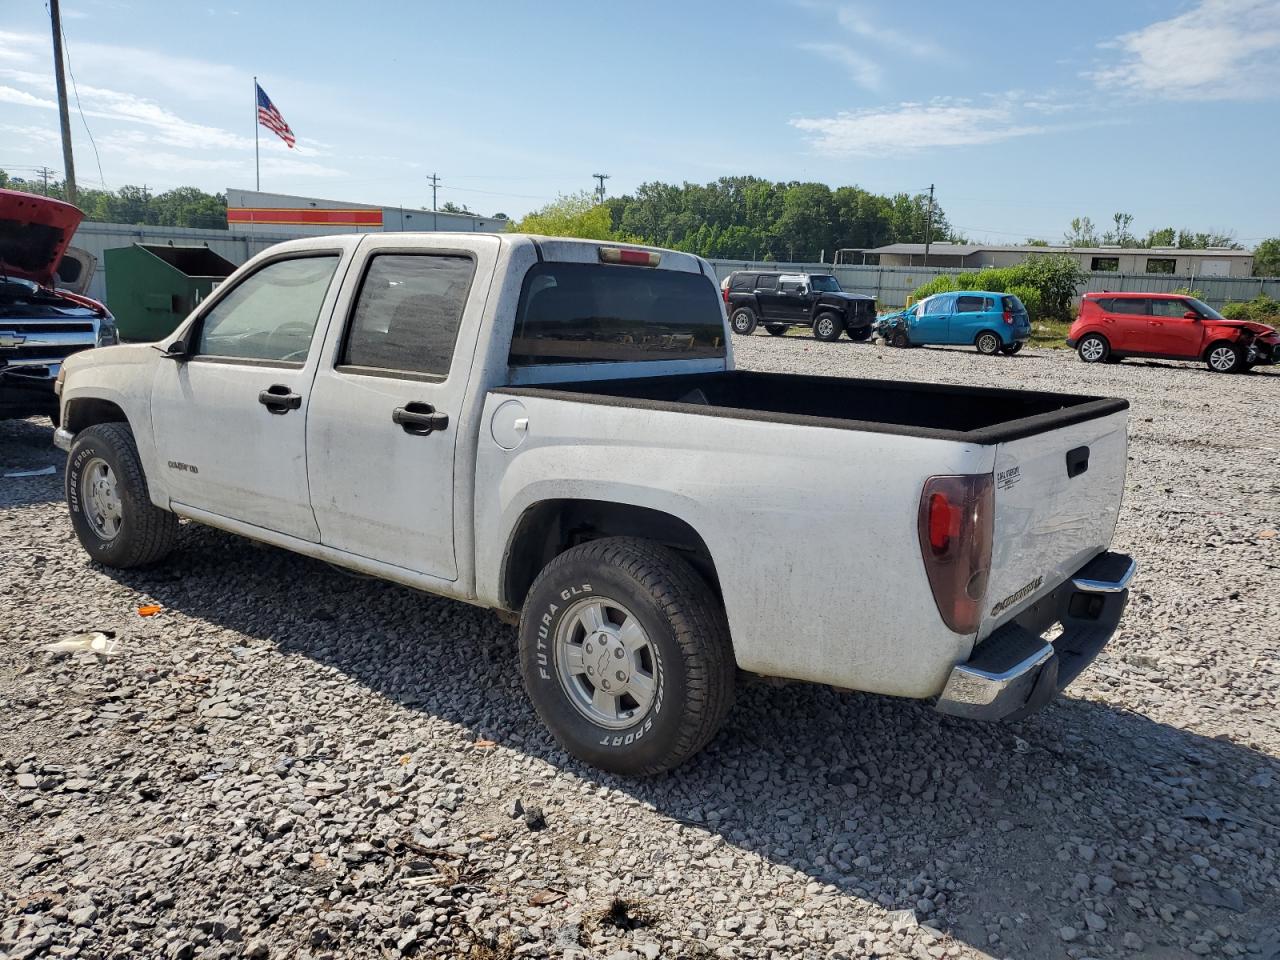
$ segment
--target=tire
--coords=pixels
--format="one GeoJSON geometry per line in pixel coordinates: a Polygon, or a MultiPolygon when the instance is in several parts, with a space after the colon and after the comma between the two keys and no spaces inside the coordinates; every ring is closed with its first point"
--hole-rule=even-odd
{"type": "Polygon", "coordinates": [[[731,327],[737,335],[749,336],[755,331],[758,321],[753,311],[745,307],[734,310],[731,316],[731,327]]]}
{"type": "Polygon", "coordinates": [[[89,427],[77,435],[68,454],[65,482],[65,492],[74,531],[82,546],[93,560],[110,567],[125,569],[146,566],[161,561],[171,550],[177,538],[178,518],[171,513],[156,507],[150,500],[146,480],[131,430],[124,423],[106,423],[89,427]]]}
{"type": "Polygon", "coordinates": [[[905,348],[909,347],[909,338],[905,332],[899,331],[894,333],[890,341],[891,345],[898,348],[905,348]]]}
{"type": "Polygon", "coordinates": [[[1111,351],[1108,341],[1099,334],[1088,334],[1077,343],[1077,354],[1083,362],[1090,363],[1107,362],[1111,351]]]}
{"type": "Polygon", "coordinates": [[[814,319],[812,328],[814,338],[824,342],[831,342],[837,340],[844,328],[842,320],[835,313],[825,312],[820,314],[814,319]]]}
{"type": "Polygon", "coordinates": [[[770,324],[766,323],[765,328],[768,334],[772,336],[785,336],[789,328],[784,324],[770,324]]]}
{"type": "Polygon", "coordinates": [[[1242,371],[1246,364],[1246,354],[1237,344],[1221,341],[1211,345],[1205,354],[1205,361],[1210,370],[1216,373],[1236,373],[1242,371]]]}
{"type": "Polygon", "coordinates": [[[520,660],[525,686],[539,716],[565,750],[588,764],[622,775],[651,775],[673,769],[701,750],[718,732],[733,702],[736,669],[723,610],[707,584],[685,560],[670,549],[645,540],[617,537],[584,543],[557,556],[537,577],[525,601],[520,622],[520,660]],[[623,693],[604,695],[602,708],[596,705],[605,683],[621,680],[623,693]],[[587,622],[601,626],[599,633],[587,629],[587,622]]]}
{"type": "Polygon", "coordinates": [[[849,339],[858,342],[866,341],[871,336],[871,330],[870,326],[865,326],[856,328],[846,328],[845,332],[849,339]]]}
{"type": "Polygon", "coordinates": [[[1002,345],[1001,338],[993,332],[989,331],[983,331],[978,334],[974,342],[976,348],[980,354],[991,356],[999,352],[1002,345]]]}
{"type": "Polygon", "coordinates": [[[1024,344],[1020,341],[1000,347],[1000,352],[1007,356],[1013,356],[1020,352],[1024,344]]]}

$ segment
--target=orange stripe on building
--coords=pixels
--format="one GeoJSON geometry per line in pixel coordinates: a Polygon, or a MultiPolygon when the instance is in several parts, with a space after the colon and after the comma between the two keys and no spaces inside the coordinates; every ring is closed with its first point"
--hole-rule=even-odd
{"type": "Polygon", "coordinates": [[[227,223],[246,223],[288,225],[322,225],[383,226],[383,213],[381,209],[329,208],[229,208],[227,210],[227,223]]]}

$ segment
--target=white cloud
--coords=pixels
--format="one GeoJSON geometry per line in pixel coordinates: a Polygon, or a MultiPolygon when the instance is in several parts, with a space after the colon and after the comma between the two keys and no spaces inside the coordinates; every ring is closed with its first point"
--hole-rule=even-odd
{"type": "MultiPolygon", "coordinates": [[[[865,9],[856,5],[845,5],[837,8],[837,20],[844,29],[858,37],[869,41],[874,45],[871,49],[888,48],[922,57],[934,57],[944,54],[943,50],[938,44],[914,32],[902,32],[876,22],[869,17],[865,9]]],[[[861,54],[865,57],[868,51],[864,49],[861,54]]]]}
{"type": "Polygon", "coordinates": [[[49,109],[58,109],[55,101],[37,97],[25,91],[10,86],[0,85],[0,102],[49,109]]]}
{"type": "Polygon", "coordinates": [[[1022,98],[1011,94],[1001,94],[977,103],[966,99],[940,98],[925,103],[915,102],[900,103],[894,106],[842,112],[831,117],[793,119],[790,124],[806,134],[817,152],[837,156],[901,154],[925,148],[981,145],[1044,132],[1048,127],[1023,117],[1022,98]]]}
{"type": "Polygon", "coordinates": [[[860,86],[872,90],[877,89],[880,84],[881,72],[878,65],[855,49],[838,43],[804,43],[800,48],[807,52],[819,55],[840,65],[846,70],[852,80],[860,86]]]}
{"type": "Polygon", "coordinates": [[[1203,0],[1197,7],[1171,19],[1160,21],[1102,44],[1103,49],[1120,51],[1122,60],[1088,74],[1100,86],[1166,99],[1179,100],[1258,99],[1275,97],[1280,78],[1280,0],[1203,0]]]}

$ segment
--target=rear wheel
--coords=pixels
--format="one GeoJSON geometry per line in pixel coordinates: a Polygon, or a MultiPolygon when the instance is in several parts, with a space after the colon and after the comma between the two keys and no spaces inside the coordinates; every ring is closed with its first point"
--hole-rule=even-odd
{"type": "Polygon", "coordinates": [[[1237,345],[1232,343],[1221,342],[1211,346],[1206,354],[1206,361],[1208,366],[1212,371],[1220,373],[1233,373],[1241,371],[1245,366],[1246,359],[1244,351],[1237,345]]]}
{"type": "Polygon", "coordinates": [[[732,703],[736,671],[723,610],[704,579],[677,553],[650,541],[619,537],[594,541],[574,547],[554,559],[537,578],[524,604],[520,628],[520,658],[525,685],[538,714],[565,750],[587,763],[619,774],[648,775],[672,769],[702,749],[718,731],[732,703]]]}
{"type": "Polygon", "coordinates": [[[95,561],[117,568],[141,567],[157,562],[168,554],[176,541],[178,521],[176,516],[155,506],[150,500],[145,477],[132,433],[126,424],[107,423],[89,427],[77,435],[69,453],[65,481],[66,496],[75,533],[83,547],[95,561]]]}
{"type": "Polygon", "coordinates": [[[765,328],[768,334],[772,336],[784,336],[788,330],[788,326],[784,324],[765,324],[765,328]]]}
{"type": "Polygon", "coordinates": [[[1002,342],[999,336],[992,332],[988,331],[984,331],[978,335],[975,341],[975,345],[979,353],[986,355],[993,355],[1000,351],[1002,342]]]}
{"type": "Polygon", "coordinates": [[[825,342],[831,342],[838,338],[843,329],[843,323],[835,313],[825,312],[818,315],[813,322],[813,334],[815,338],[825,342]]]}
{"type": "Polygon", "coordinates": [[[1095,334],[1088,334],[1077,343],[1077,353],[1082,361],[1088,363],[1095,363],[1107,361],[1110,354],[1110,345],[1102,336],[1095,334]]]}
{"type": "Polygon", "coordinates": [[[1020,352],[1023,346],[1023,342],[1019,341],[1000,348],[1000,352],[1008,356],[1012,356],[1020,352]]]}
{"type": "Polygon", "coordinates": [[[757,318],[751,309],[743,307],[735,310],[731,317],[731,326],[735,333],[744,336],[751,335],[757,327],[757,318]]]}

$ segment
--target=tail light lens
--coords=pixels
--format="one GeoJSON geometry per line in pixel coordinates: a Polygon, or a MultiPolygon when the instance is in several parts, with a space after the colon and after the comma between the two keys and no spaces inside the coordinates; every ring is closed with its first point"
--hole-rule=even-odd
{"type": "Polygon", "coordinates": [[[1007,310],[1003,312],[1003,320],[1005,324],[1010,325],[1014,324],[1014,315],[1012,311],[1007,310]]]}
{"type": "Polygon", "coordinates": [[[990,572],[994,515],[994,495],[993,476],[989,474],[933,477],[926,481],[920,503],[918,526],[923,559],[931,589],[941,617],[950,629],[961,634],[974,633],[979,625],[990,572]]]}

